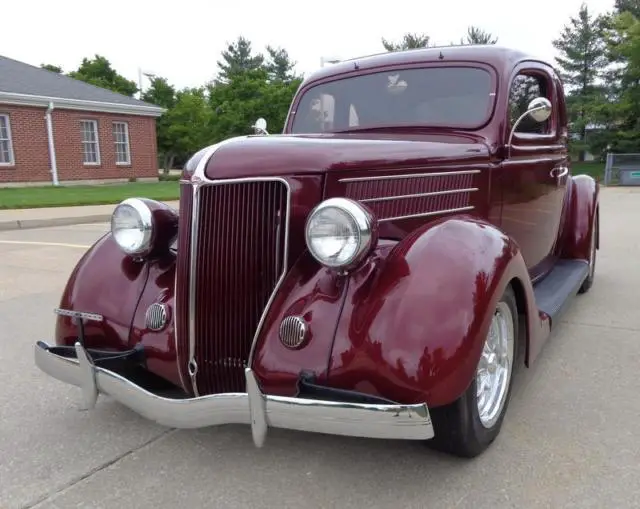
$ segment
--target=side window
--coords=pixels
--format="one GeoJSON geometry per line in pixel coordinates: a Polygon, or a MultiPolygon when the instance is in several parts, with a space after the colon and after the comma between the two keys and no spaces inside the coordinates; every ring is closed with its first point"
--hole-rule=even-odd
{"type": "MultiPolygon", "coordinates": [[[[547,81],[543,75],[522,73],[516,76],[511,86],[509,98],[509,105],[510,125],[512,128],[517,119],[525,112],[530,101],[537,97],[543,96],[551,99],[549,92],[549,86],[547,81]]],[[[527,116],[521,121],[516,130],[516,133],[531,134],[550,134],[551,130],[551,117],[545,122],[537,122],[532,118],[527,116]]]]}

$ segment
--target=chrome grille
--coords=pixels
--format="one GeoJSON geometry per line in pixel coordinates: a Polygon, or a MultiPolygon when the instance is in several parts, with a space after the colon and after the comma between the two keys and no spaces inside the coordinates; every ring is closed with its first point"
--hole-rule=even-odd
{"type": "MultiPolygon", "coordinates": [[[[192,214],[196,222],[193,230],[197,236],[190,243],[193,258],[189,261],[179,255],[178,270],[183,282],[178,287],[177,301],[181,307],[178,333],[181,368],[186,372],[189,357],[183,357],[182,352],[192,350],[197,368],[195,376],[198,395],[245,391],[244,367],[248,359],[253,339],[265,309],[276,286],[286,270],[289,203],[288,185],[278,179],[255,181],[220,181],[199,186],[192,214]],[[189,337],[194,339],[189,349],[189,337]]],[[[187,232],[178,241],[180,250],[187,232]]],[[[189,230],[183,221],[180,230],[189,230]]]]}

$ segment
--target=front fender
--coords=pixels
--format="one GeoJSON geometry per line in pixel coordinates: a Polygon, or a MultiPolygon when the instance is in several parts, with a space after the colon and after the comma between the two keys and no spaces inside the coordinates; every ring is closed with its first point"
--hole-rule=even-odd
{"type": "Polygon", "coordinates": [[[338,326],[330,360],[328,381],[330,386],[372,394],[403,403],[427,402],[430,407],[445,405],[457,399],[466,389],[472,380],[495,305],[509,283],[513,281],[521,313],[526,314],[529,339],[540,329],[531,284],[523,258],[515,242],[495,227],[483,221],[469,217],[454,217],[430,224],[416,231],[397,244],[375,270],[361,271],[351,279],[348,293],[338,326]]]}
{"type": "MultiPolygon", "coordinates": [[[[85,329],[85,346],[89,348],[110,349],[119,351],[127,349],[132,318],[139,298],[144,289],[147,280],[148,272],[146,265],[135,262],[123,253],[113,238],[111,233],[107,233],[93,244],[79,261],[70,275],[61,297],[59,307],[63,309],[101,314],[105,319],[101,322],[87,322],[85,329]]],[[[58,315],[55,328],[55,341],[57,345],[72,346],[77,339],[77,328],[71,317],[58,315]]]]}
{"type": "MultiPolygon", "coordinates": [[[[111,234],[107,233],[92,246],[79,261],[69,277],[58,307],[64,309],[96,313],[104,317],[103,322],[87,322],[85,326],[85,347],[118,351],[129,350],[140,343],[144,348],[146,368],[151,372],[183,388],[187,387],[179,373],[175,341],[175,325],[173,320],[175,271],[175,255],[167,254],[150,261],[140,262],[123,253],[111,234]],[[145,321],[146,310],[154,302],[164,303],[169,311],[169,320],[165,327],[158,331],[148,330],[145,321]]],[[[57,316],[55,330],[55,341],[57,345],[72,346],[77,339],[78,329],[69,316],[57,316]]]]}
{"type": "MultiPolygon", "coordinates": [[[[563,240],[561,258],[589,260],[590,248],[594,222],[597,218],[599,202],[599,184],[589,175],[575,175],[570,181],[571,188],[570,201],[566,218],[565,235],[563,240]]],[[[599,237],[596,241],[596,247],[599,248],[599,237]]]]}

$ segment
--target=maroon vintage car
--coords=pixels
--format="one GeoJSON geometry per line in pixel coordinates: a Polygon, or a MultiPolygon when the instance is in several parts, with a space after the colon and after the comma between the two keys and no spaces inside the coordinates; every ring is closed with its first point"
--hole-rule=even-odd
{"type": "Polygon", "coordinates": [[[282,135],[268,135],[263,118],[256,122],[257,135],[234,138],[202,149],[189,160],[182,175],[179,214],[167,205],[144,198],[127,199],[115,208],[110,231],[88,250],[72,273],[62,297],[53,344],[37,342],[35,363],[50,376],[80,387],[86,409],[103,393],[164,426],[187,428],[233,423],[250,424],[256,446],[263,443],[268,427],[374,438],[419,440],[461,456],[476,456],[497,437],[507,408],[515,369],[533,364],[555,321],[571,299],[592,286],[599,236],[598,184],[587,175],[571,176],[567,144],[567,116],[562,82],[549,64],[513,50],[490,46],[433,48],[370,56],[325,67],[306,79],[293,100],[282,135]]]}

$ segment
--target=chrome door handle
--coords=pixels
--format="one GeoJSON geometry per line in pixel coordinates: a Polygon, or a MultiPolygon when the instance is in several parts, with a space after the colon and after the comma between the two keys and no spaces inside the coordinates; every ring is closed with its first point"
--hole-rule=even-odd
{"type": "Polygon", "coordinates": [[[552,169],[550,173],[550,177],[559,179],[567,175],[569,171],[569,168],[565,166],[561,166],[563,167],[557,167],[552,169]]]}

